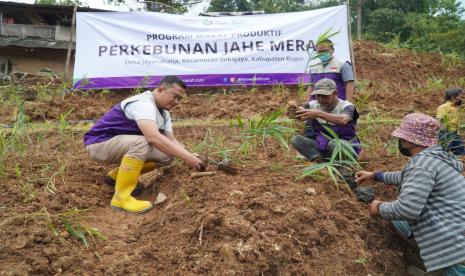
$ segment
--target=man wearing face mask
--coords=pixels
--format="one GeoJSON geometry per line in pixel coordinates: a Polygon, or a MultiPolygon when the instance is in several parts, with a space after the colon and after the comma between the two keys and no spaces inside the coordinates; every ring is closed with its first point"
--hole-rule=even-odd
{"type": "Polygon", "coordinates": [[[389,202],[375,200],[371,203],[369,211],[372,216],[379,216],[391,222],[396,232],[411,245],[417,245],[420,250],[420,255],[428,272],[439,270],[445,275],[465,275],[465,179],[462,175],[463,164],[457,160],[455,156],[442,150],[441,146],[437,145],[437,134],[440,124],[433,118],[423,114],[413,113],[406,116],[392,135],[399,139],[399,150],[403,155],[411,157],[402,171],[394,172],[373,172],[361,171],[357,173],[357,182],[360,184],[370,180],[381,181],[388,185],[399,185],[399,193],[396,200],[389,202]]]}
{"type": "Polygon", "coordinates": [[[176,106],[184,96],[187,88],[184,82],[175,76],[165,76],[153,91],[147,91],[138,95],[130,97],[117,104],[100,119],[84,136],[84,142],[88,153],[93,160],[106,164],[119,164],[119,166],[108,173],[105,178],[106,183],[115,186],[115,192],[110,205],[113,209],[122,210],[133,213],[142,213],[152,209],[152,204],[148,201],[137,200],[133,197],[136,186],[142,188],[138,181],[140,174],[148,172],[159,166],[169,164],[174,157],[178,157],[190,167],[200,171],[205,165],[201,160],[187,150],[178,142],[173,133],[170,115],[169,111],[176,106]]]}
{"type": "Polygon", "coordinates": [[[338,96],[341,100],[347,100],[352,103],[354,97],[354,75],[352,67],[349,62],[342,62],[335,57],[334,56],[334,46],[332,41],[328,39],[320,41],[316,46],[316,50],[320,61],[310,66],[310,85],[307,92],[310,99],[315,83],[324,78],[332,79],[336,83],[338,96]]]}
{"type": "Polygon", "coordinates": [[[437,110],[437,119],[441,121],[442,126],[439,132],[439,141],[440,143],[446,151],[451,152],[456,155],[464,155],[465,153],[464,141],[458,133],[460,122],[459,109],[462,104],[462,99],[463,91],[458,88],[451,88],[445,91],[445,103],[439,106],[437,110]]]}
{"type": "MultiPolygon", "coordinates": [[[[359,115],[354,105],[348,101],[339,99],[336,84],[333,80],[325,78],[318,81],[315,85],[315,90],[311,93],[317,100],[312,100],[305,105],[309,107],[305,109],[296,110],[296,118],[302,120],[306,120],[307,126],[303,135],[294,136],[291,143],[296,150],[310,161],[319,162],[331,156],[335,146],[327,137],[332,137],[324,127],[332,129],[344,143],[359,144],[356,134],[355,128],[359,115]]],[[[355,156],[360,153],[360,147],[355,146],[353,152],[355,156]]]]}

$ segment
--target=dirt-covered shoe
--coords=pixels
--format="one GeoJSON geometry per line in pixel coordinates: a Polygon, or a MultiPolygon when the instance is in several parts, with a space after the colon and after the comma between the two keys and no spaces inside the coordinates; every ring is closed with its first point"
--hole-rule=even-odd
{"type": "Polygon", "coordinates": [[[356,189],[358,185],[357,184],[355,176],[353,172],[349,169],[343,167],[339,169],[339,173],[342,175],[342,179],[349,187],[352,190],[356,189]]]}
{"type": "Polygon", "coordinates": [[[354,176],[352,175],[350,175],[346,176],[348,175],[344,176],[343,177],[344,180],[351,190],[353,190],[357,188],[357,186],[358,186],[354,176]]]}
{"type": "MultiPolygon", "coordinates": [[[[133,196],[137,196],[141,195],[144,191],[145,190],[145,186],[142,183],[138,182],[136,187],[132,193],[130,194],[133,196]]],[[[107,174],[104,178],[104,182],[109,185],[114,187],[116,182],[111,176],[107,174]]]]}
{"type": "Polygon", "coordinates": [[[361,201],[366,203],[370,203],[373,201],[375,193],[374,194],[374,189],[371,187],[364,187],[360,186],[353,189],[353,191],[357,196],[357,198],[361,201]]]}

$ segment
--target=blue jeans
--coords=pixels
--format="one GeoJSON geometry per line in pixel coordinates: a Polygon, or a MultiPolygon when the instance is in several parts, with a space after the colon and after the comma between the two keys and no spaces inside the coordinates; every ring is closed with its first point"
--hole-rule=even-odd
{"type": "MultiPolygon", "coordinates": [[[[413,234],[409,225],[407,221],[391,221],[392,225],[394,226],[395,230],[401,237],[403,239],[407,241],[413,241],[413,234]]],[[[441,271],[444,276],[465,276],[465,265],[460,264],[456,264],[445,268],[442,268],[441,271]]]]}
{"type": "Polygon", "coordinates": [[[465,155],[465,151],[464,142],[460,135],[459,136],[457,132],[445,130],[446,129],[441,129],[438,136],[439,144],[443,147],[444,151],[453,153],[455,155],[465,155]]]}

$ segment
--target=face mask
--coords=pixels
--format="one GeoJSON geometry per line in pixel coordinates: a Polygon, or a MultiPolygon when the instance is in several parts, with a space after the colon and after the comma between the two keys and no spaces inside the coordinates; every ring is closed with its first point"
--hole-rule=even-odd
{"type": "Polygon", "coordinates": [[[398,141],[398,149],[401,154],[405,156],[409,156],[410,158],[411,154],[407,148],[403,147],[400,138],[398,141]]]}
{"type": "Polygon", "coordinates": [[[319,57],[320,60],[324,63],[326,63],[330,61],[332,57],[330,52],[324,52],[326,53],[321,53],[319,57]]]}

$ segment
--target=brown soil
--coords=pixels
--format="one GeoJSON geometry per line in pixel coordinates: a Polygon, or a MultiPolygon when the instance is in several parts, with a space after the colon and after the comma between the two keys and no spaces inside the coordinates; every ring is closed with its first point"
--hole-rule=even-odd
{"type": "MultiPolygon", "coordinates": [[[[357,275],[399,275],[403,272],[402,247],[384,222],[369,216],[365,204],[359,203],[343,185],[338,189],[328,178],[297,180],[300,162],[293,159],[294,153],[286,151],[273,142],[244,158],[237,175],[229,175],[219,171],[215,176],[192,179],[189,175],[190,170],[183,165],[177,165],[165,170],[161,169],[142,177],[148,190],[140,197],[153,201],[159,192],[165,193],[169,200],[143,215],[133,215],[115,211],[108,207],[113,189],[102,182],[102,177],[109,168],[90,161],[81,144],[81,133],[62,136],[50,132],[43,137],[32,137],[34,146],[27,149],[24,158],[12,157],[7,169],[8,175],[2,182],[0,220],[6,223],[0,226],[2,245],[0,260],[0,274],[43,274],[67,273],[102,274],[137,274],[142,275],[165,274],[179,275],[190,274],[262,274],[357,275]],[[9,220],[15,214],[30,214],[44,209],[52,215],[73,208],[92,208],[85,223],[99,229],[108,237],[107,241],[94,240],[88,250],[61,227],[55,237],[44,218],[24,217],[9,220]],[[46,180],[56,169],[57,157],[69,166],[64,178],[56,178],[57,192],[53,195],[45,193],[46,180]],[[26,182],[32,184],[37,196],[25,203],[28,194],[22,187],[26,182]],[[304,190],[309,187],[316,188],[316,196],[308,195],[304,190]],[[17,177],[14,164],[21,169],[21,176],[17,177]]],[[[180,140],[192,146],[204,137],[206,129],[185,127],[178,130],[180,140]]],[[[213,128],[213,135],[235,135],[227,128],[213,128]]],[[[394,189],[377,187],[377,191],[393,198],[394,189]]],[[[387,164],[400,163],[383,153],[387,164]]],[[[379,131],[381,139],[385,139],[389,131],[379,131]]],[[[367,155],[365,161],[374,160],[367,155]]]]}
{"type": "MultiPolygon", "coordinates": [[[[115,211],[108,207],[114,189],[103,183],[102,176],[111,168],[90,161],[82,145],[82,132],[67,132],[65,136],[52,130],[33,134],[22,157],[15,155],[8,156],[6,175],[1,181],[0,200],[0,275],[69,274],[102,275],[211,275],[405,275],[405,263],[402,258],[404,247],[384,221],[369,216],[366,204],[360,203],[342,183],[338,189],[325,173],[311,178],[296,180],[301,172],[301,162],[294,159],[295,154],[270,141],[234,164],[240,170],[236,176],[219,171],[214,176],[191,179],[188,168],[178,162],[168,169],[159,169],[140,178],[148,188],[141,197],[153,201],[160,191],[168,196],[168,200],[144,215],[133,215],[115,211]],[[45,211],[54,216],[73,208],[90,209],[81,224],[98,228],[108,239],[89,238],[88,249],[61,225],[48,223],[45,211]],[[316,196],[305,193],[308,186],[316,189],[316,196]],[[56,188],[55,194],[45,191],[52,183],[56,188]],[[63,175],[59,174],[61,163],[68,168],[63,175]]],[[[421,85],[430,77],[450,76],[450,82],[464,76],[455,71],[444,71],[439,56],[418,54],[401,50],[389,50],[373,43],[357,43],[356,50],[358,77],[368,82],[368,107],[397,118],[412,109],[433,112],[443,96],[429,92],[422,97],[405,91],[410,87],[409,80],[421,85]],[[403,79],[395,76],[401,70],[414,70],[403,79]],[[421,67],[413,64],[422,60],[421,67]]],[[[211,89],[196,90],[174,113],[174,118],[225,119],[250,116],[275,110],[294,98],[298,88],[289,86],[289,92],[279,93],[271,87],[263,87],[254,92],[211,89]]],[[[74,107],[69,120],[91,120],[99,117],[110,107],[130,93],[122,91],[103,95],[74,93],[44,101],[32,100],[26,101],[26,111],[35,121],[58,120],[62,113],[74,107]]],[[[366,169],[399,170],[406,160],[389,154],[382,146],[394,126],[373,125],[363,127],[364,134],[374,146],[365,150],[361,158],[366,169]]],[[[208,128],[195,126],[176,129],[177,138],[191,148],[203,140],[208,128]]],[[[236,131],[226,127],[210,127],[214,137],[225,137],[232,146],[240,146],[236,131]]],[[[379,198],[389,200],[395,198],[396,188],[373,184],[379,198]]],[[[1,123],[11,123],[11,112],[0,111],[1,123]]],[[[209,170],[215,170],[211,163],[209,170]]]]}

